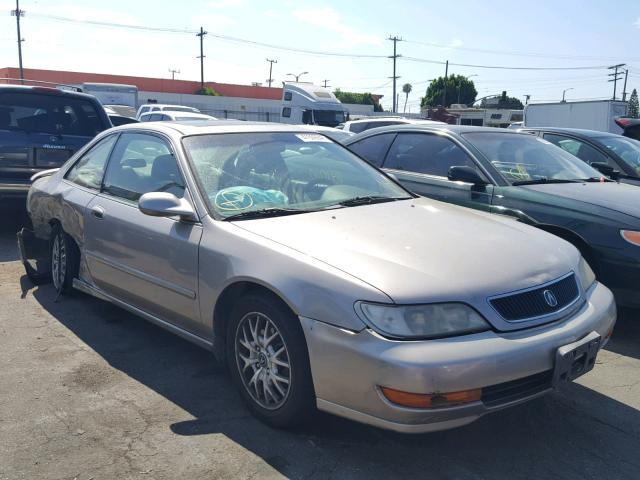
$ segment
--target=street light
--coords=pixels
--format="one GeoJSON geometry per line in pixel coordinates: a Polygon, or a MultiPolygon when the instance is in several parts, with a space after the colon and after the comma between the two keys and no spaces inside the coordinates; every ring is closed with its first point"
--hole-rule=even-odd
{"type": "Polygon", "coordinates": [[[565,97],[566,90],[567,91],[575,89],[573,88],[568,88],[563,90],[562,101],[560,102],[566,102],[565,97]]]}
{"type": "MultiPolygon", "coordinates": [[[[457,88],[458,94],[457,99],[457,103],[460,104],[460,99],[461,85],[462,84],[458,83],[457,88]]],[[[478,74],[472,74],[468,76],[463,77],[466,78],[467,80],[470,78],[476,76],[478,76],[478,74]]]]}
{"type": "Polygon", "coordinates": [[[310,73],[306,71],[298,74],[297,75],[292,73],[288,73],[287,76],[291,76],[295,77],[295,81],[298,82],[300,77],[305,74],[306,74],[310,73]]]}

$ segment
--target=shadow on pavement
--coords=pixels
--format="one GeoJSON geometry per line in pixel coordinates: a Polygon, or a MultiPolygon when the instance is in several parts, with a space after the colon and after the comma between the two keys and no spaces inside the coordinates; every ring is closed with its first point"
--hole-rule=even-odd
{"type": "Polygon", "coordinates": [[[18,230],[28,222],[28,218],[24,202],[4,199],[0,207],[0,263],[5,262],[15,261],[19,259],[16,237],[15,235],[18,230]]]}
{"type": "Polygon", "coordinates": [[[639,471],[640,411],[577,384],[572,384],[563,391],[483,418],[469,426],[449,431],[414,436],[395,434],[322,414],[313,422],[296,432],[280,431],[265,426],[250,415],[226,375],[215,363],[211,354],[108,303],[80,294],[67,295],[54,304],[54,290],[50,285],[34,289],[34,296],[43,307],[111,365],[191,414],[194,420],[165,425],[177,435],[192,436],[220,433],[258,456],[290,478],[422,478],[434,476],[438,478],[635,478],[639,471]]]}

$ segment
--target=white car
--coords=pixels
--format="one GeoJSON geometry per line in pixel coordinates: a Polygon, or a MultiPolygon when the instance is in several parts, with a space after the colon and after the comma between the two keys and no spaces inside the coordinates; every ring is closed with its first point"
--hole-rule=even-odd
{"type": "Polygon", "coordinates": [[[370,117],[346,122],[342,128],[342,130],[354,133],[355,134],[374,128],[393,125],[406,124],[442,124],[443,122],[430,120],[410,119],[402,117],[370,117]]]}
{"type": "Polygon", "coordinates": [[[140,122],[171,121],[198,121],[217,120],[216,118],[205,114],[189,112],[175,111],[165,111],[161,112],[151,112],[142,114],[139,119],[140,122]]]}
{"type": "Polygon", "coordinates": [[[160,104],[146,104],[141,106],[140,106],[135,117],[139,120],[142,115],[149,112],[166,111],[188,112],[195,113],[201,113],[197,108],[178,105],[160,104]]]}
{"type": "Polygon", "coordinates": [[[335,141],[341,143],[345,140],[351,137],[356,134],[352,132],[345,131],[341,129],[323,126],[315,125],[298,125],[298,127],[308,130],[323,134],[335,141]]]}

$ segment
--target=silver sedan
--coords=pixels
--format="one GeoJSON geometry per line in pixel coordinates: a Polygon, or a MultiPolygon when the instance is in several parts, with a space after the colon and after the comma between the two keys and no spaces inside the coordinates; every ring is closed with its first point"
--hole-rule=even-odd
{"type": "Polygon", "coordinates": [[[238,122],[130,124],[100,134],[58,170],[37,174],[29,194],[28,207],[35,231],[18,234],[28,274],[40,281],[49,277],[60,293],[74,288],[113,303],[214,352],[218,359],[227,363],[235,384],[252,412],[274,426],[288,426],[307,419],[316,408],[362,422],[402,432],[422,432],[464,425],[487,413],[534,398],[590,370],[613,329],[617,313],[610,291],[599,282],[575,248],[561,239],[511,220],[414,196],[384,174],[322,134],[292,126],[238,122]],[[40,244],[47,255],[33,263],[40,244]]]}

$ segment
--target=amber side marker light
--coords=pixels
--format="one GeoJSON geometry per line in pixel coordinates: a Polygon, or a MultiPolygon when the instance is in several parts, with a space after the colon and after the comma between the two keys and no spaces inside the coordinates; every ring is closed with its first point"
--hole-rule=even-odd
{"type": "Polygon", "coordinates": [[[640,246],[640,232],[636,231],[622,230],[620,232],[622,237],[628,242],[633,244],[637,246],[640,246]]]}
{"type": "Polygon", "coordinates": [[[435,408],[446,407],[475,402],[481,400],[481,389],[477,389],[457,392],[429,394],[420,394],[401,391],[385,387],[380,387],[383,394],[390,402],[402,406],[413,408],[435,408]]]}

